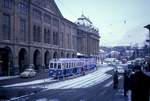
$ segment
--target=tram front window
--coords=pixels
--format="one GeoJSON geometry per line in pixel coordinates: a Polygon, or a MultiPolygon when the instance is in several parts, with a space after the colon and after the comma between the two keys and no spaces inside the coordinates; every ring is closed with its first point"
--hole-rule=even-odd
{"type": "Polygon", "coordinates": [[[61,69],[61,64],[59,63],[58,65],[58,69],[61,69]]]}
{"type": "Polygon", "coordinates": [[[67,63],[67,68],[69,68],[69,63],[67,63]]]}
{"type": "Polygon", "coordinates": [[[53,68],[53,63],[51,63],[50,66],[50,68],[53,68]]]}
{"type": "Polygon", "coordinates": [[[54,68],[57,68],[57,63],[54,63],[54,68]]]}
{"type": "Polygon", "coordinates": [[[69,68],[71,68],[71,63],[69,63],[69,68]]]}

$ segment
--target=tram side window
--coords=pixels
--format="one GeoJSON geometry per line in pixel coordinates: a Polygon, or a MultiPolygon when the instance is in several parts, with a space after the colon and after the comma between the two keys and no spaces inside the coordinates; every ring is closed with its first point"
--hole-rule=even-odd
{"type": "Polygon", "coordinates": [[[74,64],[72,62],[72,68],[74,68],[74,64]]]}
{"type": "Polygon", "coordinates": [[[62,63],[62,69],[66,68],[65,67],[65,63],[62,63]]]}
{"type": "Polygon", "coordinates": [[[74,62],[74,67],[76,67],[76,62],[74,62]]]}
{"type": "Polygon", "coordinates": [[[69,63],[65,63],[67,64],[67,69],[69,67],[68,64],[69,63]]]}
{"type": "Polygon", "coordinates": [[[70,67],[70,63],[68,63],[68,69],[70,67]]]}
{"type": "Polygon", "coordinates": [[[57,63],[54,63],[54,68],[57,68],[57,63]]]}
{"type": "Polygon", "coordinates": [[[71,68],[71,63],[69,63],[69,68],[71,68]]]}
{"type": "Polygon", "coordinates": [[[67,67],[67,63],[64,63],[64,69],[68,68],[67,67]]]}
{"type": "Polygon", "coordinates": [[[61,63],[58,64],[58,69],[61,69],[61,63]]]}
{"type": "Polygon", "coordinates": [[[53,63],[51,63],[50,66],[50,68],[53,68],[53,63]]]}

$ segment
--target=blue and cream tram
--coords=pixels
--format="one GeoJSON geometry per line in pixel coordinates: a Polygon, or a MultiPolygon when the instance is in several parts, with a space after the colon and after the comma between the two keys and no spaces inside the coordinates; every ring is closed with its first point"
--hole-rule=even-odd
{"type": "Polygon", "coordinates": [[[49,76],[51,77],[58,78],[71,76],[81,74],[85,74],[85,72],[93,70],[95,70],[96,66],[96,60],[93,58],[61,58],[59,59],[54,59],[49,62],[49,76]]]}

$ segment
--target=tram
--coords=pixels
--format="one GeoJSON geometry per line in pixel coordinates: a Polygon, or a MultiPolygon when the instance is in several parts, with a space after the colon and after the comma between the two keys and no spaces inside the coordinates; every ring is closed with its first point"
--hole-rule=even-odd
{"type": "Polygon", "coordinates": [[[87,72],[89,71],[96,70],[96,59],[94,58],[62,58],[58,59],[54,59],[49,62],[49,77],[58,78],[68,77],[71,76],[80,74],[83,75],[87,72]]]}

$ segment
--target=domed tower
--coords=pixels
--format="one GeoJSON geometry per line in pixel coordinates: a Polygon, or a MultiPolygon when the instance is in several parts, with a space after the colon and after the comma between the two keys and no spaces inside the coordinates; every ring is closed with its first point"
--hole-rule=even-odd
{"type": "Polygon", "coordinates": [[[79,17],[75,23],[79,26],[84,30],[95,33],[96,34],[97,32],[97,35],[99,31],[98,28],[96,28],[90,20],[90,19],[85,16],[82,14],[80,18],[79,17]]]}
{"type": "Polygon", "coordinates": [[[93,24],[91,20],[82,14],[81,17],[79,17],[75,23],[77,24],[78,28],[78,33],[77,46],[77,50],[78,52],[83,54],[87,56],[96,56],[98,54],[99,48],[99,39],[100,39],[98,27],[97,29],[93,24]]]}

